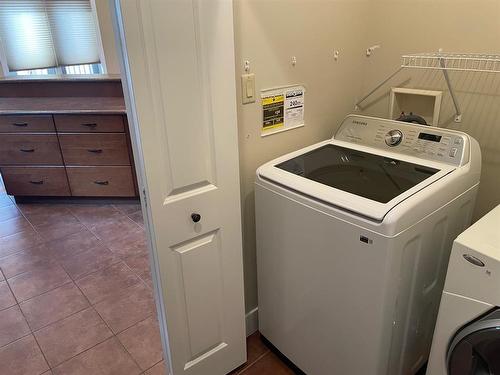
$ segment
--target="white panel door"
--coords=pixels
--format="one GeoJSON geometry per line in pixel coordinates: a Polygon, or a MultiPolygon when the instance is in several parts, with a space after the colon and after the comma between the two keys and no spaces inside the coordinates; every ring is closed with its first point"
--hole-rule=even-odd
{"type": "Polygon", "coordinates": [[[232,0],[114,0],[115,26],[121,51],[123,74],[130,123],[134,126],[132,134],[143,193],[143,203],[146,207],[148,228],[152,238],[152,254],[166,355],[171,374],[210,375],[225,374],[246,361],[238,160],[232,0]]]}

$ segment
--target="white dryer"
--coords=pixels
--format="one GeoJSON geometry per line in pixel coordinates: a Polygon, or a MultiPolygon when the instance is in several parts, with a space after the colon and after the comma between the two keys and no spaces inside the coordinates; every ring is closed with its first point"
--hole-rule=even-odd
{"type": "Polygon", "coordinates": [[[466,134],[445,129],[421,126],[389,120],[352,115],[346,118],[333,138],[273,160],[258,169],[255,189],[259,307],[259,328],[264,337],[303,371],[310,375],[403,375],[415,373],[427,360],[453,238],[469,226],[479,182],[481,159],[478,143],[466,134]]]}
{"type": "Polygon", "coordinates": [[[500,374],[500,205],[459,236],[454,243],[449,264],[429,361],[427,375],[489,375],[500,374]]]}

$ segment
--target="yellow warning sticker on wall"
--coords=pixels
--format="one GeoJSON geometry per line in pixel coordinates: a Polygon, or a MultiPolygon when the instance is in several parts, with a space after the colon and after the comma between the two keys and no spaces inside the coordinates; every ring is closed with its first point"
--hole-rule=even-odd
{"type": "Polygon", "coordinates": [[[284,126],[284,94],[279,94],[277,95],[273,95],[267,96],[262,98],[263,114],[263,122],[262,129],[263,131],[271,129],[275,129],[284,126]]]}
{"type": "Polygon", "coordinates": [[[305,90],[303,86],[286,86],[286,87],[264,90],[261,92],[263,116],[262,119],[262,136],[264,136],[290,129],[304,126],[304,98],[305,90]]]}

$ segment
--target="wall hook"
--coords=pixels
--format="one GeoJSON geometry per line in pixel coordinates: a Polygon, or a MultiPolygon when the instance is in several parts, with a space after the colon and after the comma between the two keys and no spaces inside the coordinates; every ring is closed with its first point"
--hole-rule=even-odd
{"type": "Polygon", "coordinates": [[[372,46],[367,48],[366,51],[366,56],[369,57],[371,56],[374,51],[375,50],[381,48],[381,45],[374,45],[372,46]]]}

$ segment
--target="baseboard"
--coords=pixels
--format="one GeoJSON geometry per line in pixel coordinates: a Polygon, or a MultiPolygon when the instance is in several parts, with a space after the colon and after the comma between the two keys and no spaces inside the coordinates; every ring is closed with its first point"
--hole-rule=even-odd
{"type": "Polygon", "coordinates": [[[249,336],[258,330],[258,306],[250,311],[246,314],[246,332],[247,336],[249,336]]]}

